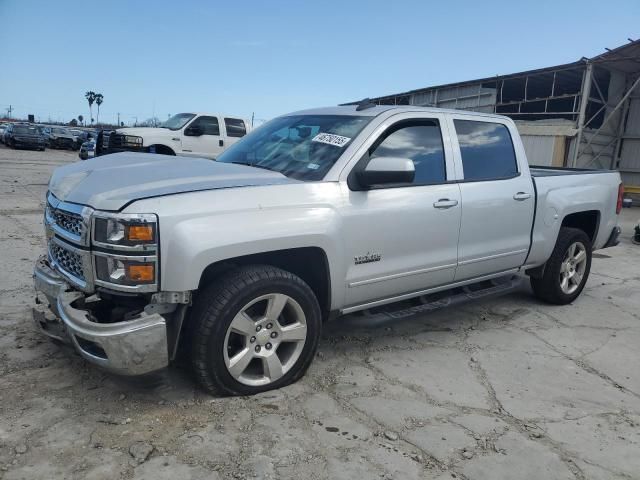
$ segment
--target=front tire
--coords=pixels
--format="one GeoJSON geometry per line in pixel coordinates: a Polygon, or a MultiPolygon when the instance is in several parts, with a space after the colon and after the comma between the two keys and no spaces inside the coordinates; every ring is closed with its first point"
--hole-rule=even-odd
{"type": "Polygon", "coordinates": [[[564,305],[573,302],[581,293],[588,279],[592,260],[592,245],[590,239],[584,231],[575,228],[561,227],[556,244],[551,256],[545,265],[543,277],[537,278],[531,277],[530,281],[534,294],[540,299],[550,304],[564,305]]]}
{"type": "Polygon", "coordinates": [[[203,388],[211,393],[227,395],[250,395],[288,385],[301,378],[309,366],[317,349],[321,331],[322,319],[317,299],[308,285],[296,275],[272,266],[246,266],[230,272],[206,287],[199,293],[194,306],[191,351],[193,367],[198,381],[203,388]]]}

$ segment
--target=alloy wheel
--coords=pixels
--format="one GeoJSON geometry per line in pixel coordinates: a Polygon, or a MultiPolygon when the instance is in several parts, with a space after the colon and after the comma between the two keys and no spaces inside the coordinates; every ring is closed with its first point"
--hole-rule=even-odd
{"type": "Polygon", "coordinates": [[[224,362],[231,376],[239,382],[251,386],[267,385],[279,379],[289,371],[300,357],[306,341],[307,333],[306,317],[302,308],[292,297],[281,293],[272,293],[255,298],[243,307],[234,317],[227,330],[224,343],[224,362]]]}

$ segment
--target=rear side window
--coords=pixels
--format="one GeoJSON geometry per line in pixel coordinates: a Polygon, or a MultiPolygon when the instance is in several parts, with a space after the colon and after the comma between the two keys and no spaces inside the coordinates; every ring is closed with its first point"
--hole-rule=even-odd
{"type": "Polygon", "coordinates": [[[514,177],[518,174],[516,159],[512,139],[506,126],[496,123],[461,120],[455,119],[454,123],[460,147],[465,180],[484,180],[514,177]]]}
{"type": "Polygon", "coordinates": [[[446,181],[445,157],[439,122],[435,120],[410,120],[412,121],[401,122],[391,127],[377,142],[370,150],[370,158],[381,157],[399,157],[413,160],[415,171],[413,185],[421,185],[442,183],[446,181]]]}
{"type": "Polygon", "coordinates": [[[227,134],[227,136],[232,137],[243,137],[246,133],[246,127],[244,121],[240,119],[230,118],[224,118],[227,134]]]}
{"type": "Polygon", "coordinates": [[[220,134],[218,118],[210,116],[202,116],[194,120],[191,126],[198,126],[202,128],[204,135],[210,135],[219,136],[220,134]]]}

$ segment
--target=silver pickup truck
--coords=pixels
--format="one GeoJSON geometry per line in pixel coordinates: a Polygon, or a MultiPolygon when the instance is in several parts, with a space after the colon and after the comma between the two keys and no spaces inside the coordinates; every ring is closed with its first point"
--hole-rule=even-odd
{"type": "Polygon", "coordinates": [[[138,375],[164,368],[175,358],[179,346],[190,355],[197,379],[208,392],[246,395],[283,386],[300,379],[314,357],[323,322],[341,315],[403,301],[458,291],[509,276],[528,274],[536,297],[561,306],[577,299],[588,278],[593,250],[616,245],[620,231],[617,222],[622,202],[622,189],[618,172],[529,167],[516,126],[509,118],[494,115],[413,107],[376,106],[365,104],[303,111],[276,118],[249,134],[214,161],[196,158],[174,159],[163,155],[119,153],[57,168],[50,181],[44,222],[49,249],[35,266],[35,287],[54,314],[36,315],[36,323],[47,335],[69,340],[86,360],[119,374],[138,375]]]}

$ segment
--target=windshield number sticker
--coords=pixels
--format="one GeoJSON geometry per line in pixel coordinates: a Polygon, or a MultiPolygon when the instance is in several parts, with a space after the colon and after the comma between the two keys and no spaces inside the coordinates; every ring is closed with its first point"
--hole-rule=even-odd
{"type": "Polygon", "coordinates": [[[351,139],[351,138],[333,134],[327,133],[319,133],[311,140],[314,142],[318,142],[327,144],[339,147],[342,147],[348,143],[351,139]]]}

